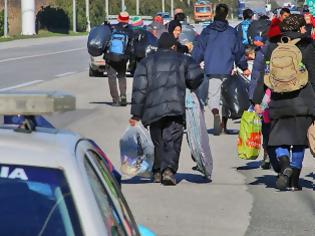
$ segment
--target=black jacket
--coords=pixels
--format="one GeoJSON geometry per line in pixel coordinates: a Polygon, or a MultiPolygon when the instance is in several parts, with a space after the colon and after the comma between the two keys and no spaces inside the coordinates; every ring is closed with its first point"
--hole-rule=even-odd
{"type": "MultiPolygon", "coordinates": [[[[302,53],[302,61],[305,65],[309,74],[309,82],[305,87],[297,91],[286,93],[271,93],[271,101],[269,105],[271,122],[272,120],[269,141],[268,145],[272,146],[291,145],[300,145],[307,146],[307,135],[306,137],[307,130],[315,116],[315,63],[315,46],[307,37],[295,32],[289,32],[284,34],[292,39],[301,38],[301,41],[297,45],[302,53]]],[[[260,104],[264,95],[265,88],[263,80],[263,76],[261,76],[254,93],[253,100],[254,104],[260,104]]],[[[277,42],[271,42],[268,50],[265,56],[265,61],[271,60],[270,59],[272,51],[277,47],[277,42]]]]}
{"type": "Polygon", "coordinates": [[[198,64],[196,64],[191,57],[182,54],[177,52],[165,49],[159,49],[156,53],[150,55],[141,61],[138,65],[135,72],[133,85],[132,100],[131,113],[135,118],[139,118],[145,125],[147,125],[159,120],[164,117],[171,116],[185,116],[185,100],[186,88],[194,90],[200,85],[203,79],[203,72],[198,64]]]}

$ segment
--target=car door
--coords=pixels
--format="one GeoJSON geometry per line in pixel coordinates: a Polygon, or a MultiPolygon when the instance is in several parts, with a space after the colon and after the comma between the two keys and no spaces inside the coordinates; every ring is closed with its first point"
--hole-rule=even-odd
{"type": "Polygon", "coordinates": [[[116,180],[110,172],[108,164],[102,155],[104,153],[95,148],[95,142],[88,140],[82,140],[80,141],[84,148],[84,153],[83,162],[94,196],[99,207],[106,227],[109,231],[109,235],[117,235],[136,236],[140,235],[136,224],[132,214],[116,180]]]}

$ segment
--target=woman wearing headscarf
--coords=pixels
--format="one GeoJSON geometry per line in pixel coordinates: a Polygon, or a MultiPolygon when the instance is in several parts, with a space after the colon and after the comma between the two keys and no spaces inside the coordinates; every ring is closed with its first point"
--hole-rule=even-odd
{"type": "Polygon", "coordinates": [[[174,37],[176,41],[176,45],[175,45],[177,49],[177,52],[183,53],[187,53],[191,52],[192,48],[192,44],[190,45],[191,44],[184,45],[179,42],[179,37],[182,31],[182,27],[181,23],[177,20],[171,20],[168,27],[168,32],[174,37]]]}
{"type": "MultiPolygon", "coordinates": [[[[271,127],[268,145],[275,153],[280,166],[280,172],[276,182],[276,187],[281,190],[289,190],[296,191],[301,190],[299,183],[299,177],[301,172],[305,149],[308,145],[307,135],[307,131],[314,119],[315,115],[315,50],[311,40],[305,33],[306,22],[302,15],[293,14],[284,19],[280,26],[282,33],[282,41],[286,40],[301,39],[296,45],[300,50],[302,54],[302,62],[305,66],[308,72],[308,83],[298,91],[281,93],[272,92],[269,107],[271,123],[271,127]]],[[[258,83],[254,93],[253,100],[255,104],[255,111],[261,114],[261,108],[259,104],[261,104],[266,88],[262,78],[258,83]]],[[[270,42],[265,54],[265,61],[270,61],[271,55],[275,48],[277,48],[277,42],[270,42]]]]}

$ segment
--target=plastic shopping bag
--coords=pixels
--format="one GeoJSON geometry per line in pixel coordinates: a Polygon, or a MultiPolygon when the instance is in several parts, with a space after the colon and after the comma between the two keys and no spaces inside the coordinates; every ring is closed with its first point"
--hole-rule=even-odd
{"type": "Polygon", "coordinates": [[[131,126],[128,127],[120,140],[121,167],[120,169],[123,174],[132,177],[136,176],[147,177],[151,177],[152,168],[154,160],[154,146],[151,139],[150,134],[146,128],[145,128],[141,122],[138,122],[136,126],[133,127],[131,126]]]}
{"type": "Polygon", "coordinates": [[[237,149],[239,158],[249,160],[255,160],[259,155],[260,150],[261,146],[261,128],[262,126],[260,117],[253,111],[245,111],[242,116],[241,120],[240,129],[237,146],[237,149]]]}

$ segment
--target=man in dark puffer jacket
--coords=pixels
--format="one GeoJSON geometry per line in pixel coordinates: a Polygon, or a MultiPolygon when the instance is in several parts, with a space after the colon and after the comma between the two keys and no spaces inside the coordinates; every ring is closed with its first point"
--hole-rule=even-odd
{"type": "Polygon", "coordinates": [[[135,125],[137,121],[141,120],[144,125],[150,125],[150,131],[153,142],[155,146],[155,159],[153,169],[154,174],[153,179],[154,182],[161,182],[165,185],[176,185],[175,173],[177,172],[184,127],[185,113],[185,98],[186,88],[195,89],[200,85],[203,79],[203,72],[200,67],[188,56],[179,53],[175,51],[176,40],[168,33],[163,33],[158,42],[158,51],[144,59],[137,66],[134,77],[131,112],[133,116],[129,121],[131,125],[135,125]]]}

